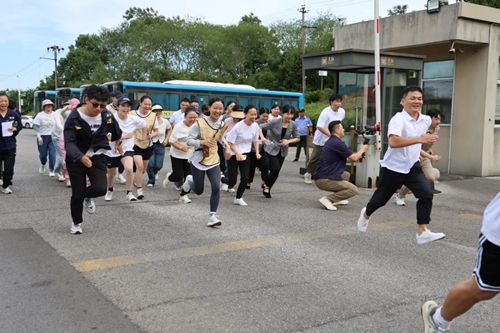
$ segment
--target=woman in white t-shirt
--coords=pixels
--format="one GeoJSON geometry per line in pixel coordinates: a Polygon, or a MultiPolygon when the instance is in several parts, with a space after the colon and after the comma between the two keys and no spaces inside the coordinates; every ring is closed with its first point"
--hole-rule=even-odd
{"type": "Polygon", "coordinates": [[[255,155],[257,159],[261,158],[259,151],[259,126],[255,122],[257,115],[257,111],[256,107],[252,105],[247,105],[244,110],[244,120],[237,123],[228,133],[226,139],[230,149],[226,151],[226,155],[229,177],[221,179],[223,183],[227,184],[229,188],[233,188],[237,182],[238,170],[240,174],[240,183],[236,192],[236,196],[233,203],[242,206],[248,206],[242,197],[248,182],[250,167],[250,156],[253,146],[255,155]]]}
{"type": "Polygon", "coordinates": [[[53,111],[55,104],[49,99],[47,99],[42,102],[42,112],[38,113],[35,118],[33,124],[33,128],[37,134],[37,138],[39,157],[41,165],[39,169],[39,173],[44,173],[46,168],[47,154],[49,158],[49,177],[55,177],[54,169],[56,160],[56,152],[52,140],[52,135],[56,122],[55,115],[53,111]]]}
{"type": "MultiPolygon", "coordinates": [[[[174,182],[177,187],[181,187],[187,176],[191,174],[191,168],[188,160],[194,152],[194,147],[188,146],[187,143],[190,128],[195,122],[198,117],[196,111],[191,108],[187,108],[184,114],[184,120],[176,125],[172,131],[169,140],[171,146],[170,151],[170,156],[172,167],[172,172],[167,173],[165,180],[163,182],[163,187],[166,188],[169,182],[174,182]]],[[[179,202],[190,203],[191,201],[184,190],[181,190],[179,202]]]]}
{"type": "Polygon", "coordinates": [[[168,133],[171,129],[171,125],[169,121],[163,118],[162,111],[163,113],[163,107],[159,104],[153,104],[152,110],[156,116],[156,122],[158,125],[158,135],[152,139],[153,145],[153,154],[149,160],[147,169],[148,181],[147,186],[152,188],[155,184],[156,179],[158,179],[158,172],[163,168],[165,153],[165,148],[168,143],[168,133]]]}
{"type": "Polygon", "coordinates": [[[104,199],[107,201],[111,201],[113,196],[114,188],[113,183],[120,163],[123,165],[126,177],[126,186],[127,190],[126,197],[126,201],[135,201],[138,199],[132,194],[133,180],[133,172],[134,140],[134,132],[138,130],[142,132],[142,136],[144,139],[147,135],[146,128],[146,121],[136,116],[129,116],[131,101],[125,96],[119,98],[118,102],[118,110],[113,116],[122,131],[121,143],[121,147],[123,151],[123,155],[116,151],[115,146],[117,142],[110,142],[111,149],[106,151],[107,177],[108,189],[104,199]]]}

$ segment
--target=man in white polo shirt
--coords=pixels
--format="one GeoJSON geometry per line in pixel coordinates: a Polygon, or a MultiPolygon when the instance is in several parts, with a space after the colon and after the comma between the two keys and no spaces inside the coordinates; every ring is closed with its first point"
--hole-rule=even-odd
{"type": "Polygon", "coordinates": [[[358,230],[364,232],[366,231],[371,215],[379,208],[385,205],[398,188],[404,185],[410,189],[418,200],[417,205],[417,217],[418,231],[416,237],[418,245],[438,240],[446,236],[442,233],[433,233],[427,227],[430,222],[433,196],[431,187],[422,170],[419,160],[421,145],[425,143],[434,143],[439,136],[426,133],[432,121],[429,116],[421,114],[420,110],[423,104],[423,92],[421,88],[416,86],[409,86],[404,89],[401,103],[404,109],[392,117],[389,123],[388,130],[389,147],[380,163],[381,167],[380,174],[380,183],[366,207],[362,209],[358,222],[358,230]]]}
{"type": "Polygon", "coordinates": [[[306,167],[306,172],[304,175],[304,180],[306,184],[311,184],[312,182],[311,178],[315,171],[325,142],[330,138],[331,134],[328,129],[329,125],[332,121],[342,121],[345,117],[345,110],[341,108],[342,102],[342,96],[333,93],[329,98],[330,106],[326,107],[321,113],[318,119],[317,125],[313,141],[313,150],[306,167]]]}
{"type": "Polygon", "coordinates": [[[485,209],[479,242],[479,247],[475,266],[472,277],[455,285],[449,292],[444,301],[443,306],[439,307],[435,301],[429,301],[423,304],[421,313],[424,323],[424,333],[430,333],[449,332],[448,330],[451,323],[454,319],[464,314],[479,302],[489,300],[495,297],[500,291],[500,268],[498,264],[500,261],[500,193],[498,193],[485,209]]]}

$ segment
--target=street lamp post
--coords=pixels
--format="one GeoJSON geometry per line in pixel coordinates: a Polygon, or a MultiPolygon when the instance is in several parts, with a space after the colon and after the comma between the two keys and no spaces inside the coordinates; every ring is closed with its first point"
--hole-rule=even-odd
{"type": "Polygon", "coordinates": [[[21,98],[20,81],[20,76],[18,75],[16,75],[18,80],[18,105],[19,113],[22,113],[21,109],[22,111],[21,105],[22,107],[21,98]]]}

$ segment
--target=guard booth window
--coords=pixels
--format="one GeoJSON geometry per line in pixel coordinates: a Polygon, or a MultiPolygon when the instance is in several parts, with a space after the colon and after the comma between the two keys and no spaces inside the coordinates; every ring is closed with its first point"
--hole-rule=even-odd
{"type": "Polygon", "coordinates": [[[454,60],[447,60],[445,61],[425,62],[423,68],[423,78],[424,102],[423,113],[426,113],[428,109],[437,108],[444,114],[441,124],[450,124],[451,118],[452,99],[453,93],[453,81],[455,66],[454,60]]]}

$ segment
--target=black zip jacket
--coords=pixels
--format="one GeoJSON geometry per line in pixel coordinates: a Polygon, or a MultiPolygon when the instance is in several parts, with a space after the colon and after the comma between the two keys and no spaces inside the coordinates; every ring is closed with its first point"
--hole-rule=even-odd
{"type": "Polygon", "coordinates": [[[102,120],[100,128],[93,134],[88,123],[82,119],[76,108],[69,114],[64,126],[64,136],[66,155],[66,162],[71,163],[76,163],[83,157],[90,148],[97,152],[100,149],[111,150],[107,135],[111,132],[111,141],[116,141],[120,139],[122,135],[122,132],[110,111],[104,109],[101,114],[102,120]]]}

